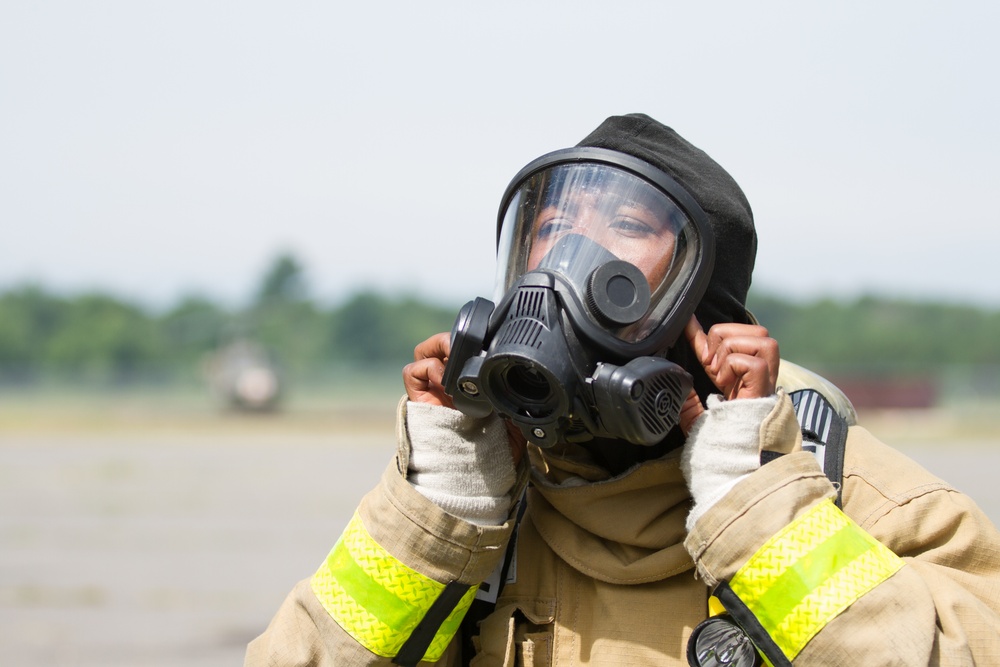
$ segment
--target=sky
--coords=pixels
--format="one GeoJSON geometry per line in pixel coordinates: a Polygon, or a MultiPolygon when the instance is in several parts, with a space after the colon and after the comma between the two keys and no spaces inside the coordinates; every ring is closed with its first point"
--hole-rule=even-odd
{"type": "Polygon", "coordinates": [[[451,2],[68,1],[28,2],[0,0],[0,290],[30,283],[70,294],[99,289],[162,308],[195,293],[236,304],[247,300],[277,254],[290,252],[303,264],[312,296],[332,303],[362,288],[412,294],[456,304],[493,293],[495,220],[500,197],[515,172],[538,155],[574,144],[610,115],[642,111],[671,126],[722,164],[742,186],[753,207],[760,241],[753,287],[797,299],[875,294],[1000,306],[1000,208],[995,203],[1000,175],[999,3],[987,2],[671,2],[667,0],[451,2]]]}

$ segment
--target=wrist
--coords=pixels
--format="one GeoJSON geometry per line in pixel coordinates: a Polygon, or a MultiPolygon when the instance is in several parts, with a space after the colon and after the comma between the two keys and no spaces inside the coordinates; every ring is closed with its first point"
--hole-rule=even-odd
{"type": "Polygon", "coordinates": [[[694,422],[682,453],[682,469],[694,502],[687,523],[689,531],[700,517],[740,481],[760,467],[760,433],[762,423],[773,411],[779,400],[778,395],[761,398],[754,398],[726,401],[714,394],[708,398],[706,411],[694,422]]]}
{"type": "Polygon", "coordinates": [[[516,473],[505,426],[498,417],[472,418],[454,409],[429,404],[409,402],[405,407],[405,429],[408,451],[406,477],[416,490],[450,514],[479,525],[500,525],[506,520],[513,501],[511,491],[516,483],[516,473]]]}

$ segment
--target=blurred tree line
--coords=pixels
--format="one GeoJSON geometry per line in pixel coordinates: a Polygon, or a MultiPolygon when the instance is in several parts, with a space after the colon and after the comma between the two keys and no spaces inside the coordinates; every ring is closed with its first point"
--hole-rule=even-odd
{"type": "Polygon", "coordinates": [[[976,367],[995,371],[1000,364],[1000,311],[953,303],[904,300],[867,296],[847,301],[823,299],[805,303],[792,303],[772,295],[751,294],[747,307],[780,343],[782,356],[813,368],[834,372],[857,374],[923,374],[954,366],[976,367]]]}
{"type": "Polygon", "coordinates": [[[228,308],[203,296],[188,296],[162,313],[107,294],[84,294],[70,297],[57,295],[33,284],[0,292],[0,385],[55,381],[117,384],[198,380],[206,358],[226,344],[247,339],[265,346],[289,379],[320,379],[338,370],[351,369],[398,372],[412,358],[414,345],[433,333],[450,329],[459,308],[435,305],[412,296],[389,296],[370,291],[360,291],[341,304],[324,308],[309,297],[302,265],[287,254],[276,259],[261,280],[248,307],[228,308]]]}
{"type": "MultiPolygon", "coordinates": [[[[21,286],[0,292],[0,384],[17,384],[56,380],[106,383],[169,382],[198,380],[203,359],[224,344],[240,339],[257,341],[271,351],[289,380],[331,379],[346,369],[397,374],[411,358],[414,345],[435,332],[450,330],[460,305],[439,306],[412,296],[391,296],[362,290],[338,305],[323,307],[310,297],[303,268],[290,254],[278,257],[262,277],[247,307],[229,309],[205,297],[189,296],[161,313],[107,294],[57,295],[39,286],[21,286]]],[[[826,374],[863,373],[933,373],[956,366],[981,368],[995,379],[1000,364],[1000,312],[964,305],[867,297],[847,301],[819,300],[799,304],[770,295],[753,294],[748,307],[781,343],[782,356],[826,374]]]]}

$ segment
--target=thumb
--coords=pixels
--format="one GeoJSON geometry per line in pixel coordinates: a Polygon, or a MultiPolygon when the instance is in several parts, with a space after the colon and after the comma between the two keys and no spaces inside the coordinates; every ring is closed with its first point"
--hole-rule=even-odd
{"type": "Polygon", "coordinates": [[[683,433],[687,436],[698,417],[706,411],[701,402],[700,398],[694,390],[692,389],[681,409],[680,414],[680,425],[683,433]]]}

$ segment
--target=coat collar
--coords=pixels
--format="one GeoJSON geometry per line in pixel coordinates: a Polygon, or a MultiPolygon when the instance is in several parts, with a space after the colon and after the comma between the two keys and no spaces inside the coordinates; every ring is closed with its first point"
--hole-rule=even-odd
{"type": "Polygon", "coordinates": [[[557,555],[583,574],[609,583],[634,584],[660,580],[693,568],[691,559],[684,547],[685,519],[690,509],[690,496],[680,470],[679,452],[675,451],[661,458],[638,464],[621,475],[613,477],[589,461],[582,449],[542,450],[531,448],[532,483],[528,499],[528,514],[542,538],[557,555]]]}

